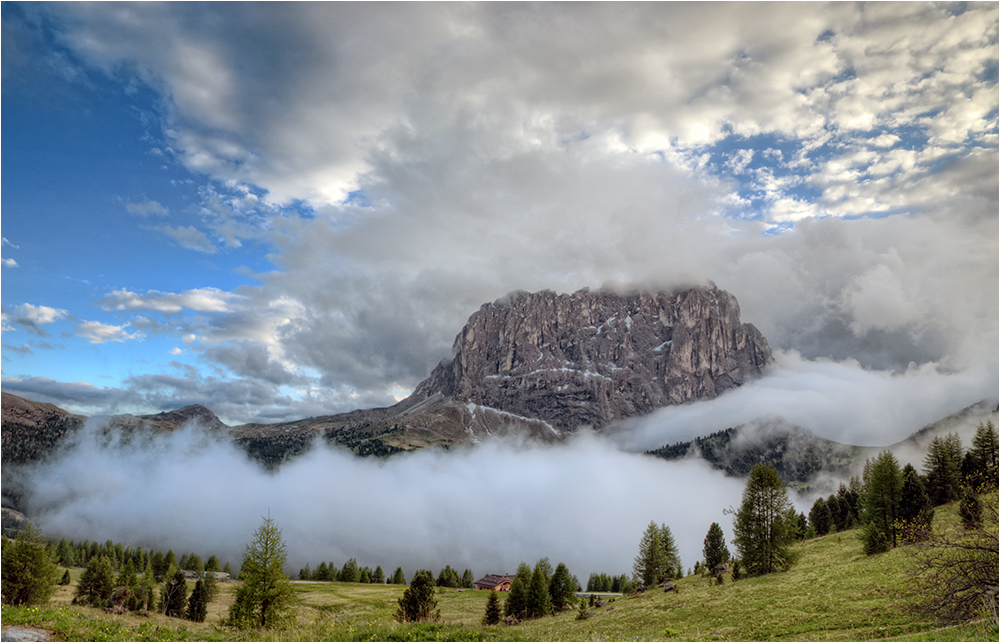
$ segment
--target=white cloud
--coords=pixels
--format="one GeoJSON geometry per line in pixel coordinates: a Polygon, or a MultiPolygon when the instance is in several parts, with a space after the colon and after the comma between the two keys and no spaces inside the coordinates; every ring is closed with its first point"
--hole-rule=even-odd
{"type": "Polygon", "coordinates": [[[131,324],[127,323],[120,325],[107,324],[100,322],[86,320],[77,325],[76,332],[77,336],[87,339],[92,344],[100,344],[108,342],[123,342],[129,340],[139,340],[143,338],[142,334],[138,332],[134,333],[128,333],[124,329],[131,324]]]}
{"type": "Polygon", "coordinates": [[[2,259],[2,263],[4,267],[13,268],[18,267],[16,260],[7,258],[2,259]]]}
{"type": "Polygon", "coordinates": [[[186,290],[178,293],[170,293],[153,290],[148,291],[143,295],[123,289],[113,291],[107,294],[102,303],[103,307],[108,310],[154,311],[170,315],[181,313],[186,310],[203,313],[219,313],[230,312],[240,307],[232,305],[242,298],[237,294],[210,287],[186,290]]]}
{"type": "Polygon", "coordinates": [[[172,238],[179,245],[184,248],[208,254],[214,254],[217,250],[215,246],[205,233],[192,226],[161,226],[154,229],[172,238]]]}
{"type": "Polygon", "coordinates": [[[130,213],[141,217],[160,216],[165,216],[169,215],[169,209],[158,202],[153,200],[148,200],[141,202],[125,202],[125,208],[130,213]]]}
{"type": "MultiPolygon", "coordinates": [[[[996,87],[979,78],[988,65],[995,64],[996,6],[970,4],[959,16],[938,5],[869,7],[841,4],[775,5],[751,3],[689,7],[676,4],[557,6],[417,5],[389,13],[372,7],[312,3],[305,5],[262,5],[231,10],[215,7],[130,6],[58,7],[70,24],[67,41],[87,58],[108,68],[128,59],[171,100],[173,119],[167,134],[187,166],[225,181],[261,186],[275,204],[302,198],[316,205],[339,203],[371,166],[372,151],[386,144],[393,131],[464,121],[478,123],[482,144],[498,158],[532,149],[545,153],[583,135],[619,142],[645,153],[677,149],[690,153],[730,135],[773,133],[811,149],[832,136],[886,146],[903,126],[926,130],[934,143],[951,146],[989,136],[996,130],[996,87]],[[205,13],[225,13],[225,19],[204,20],[205,13]]],[[[872,202],[862,194],[842,193],[830,196],[850,214],[866,211],[872,202]]],[[[187,246],[207,252],[209,243],[188,238],[187,246]]],[[[825,173],[811,177],[822,186],[825,173]]]]}

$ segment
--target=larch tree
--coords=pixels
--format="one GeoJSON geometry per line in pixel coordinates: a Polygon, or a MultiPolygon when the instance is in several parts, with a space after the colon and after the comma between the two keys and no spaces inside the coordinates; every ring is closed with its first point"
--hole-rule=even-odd
{"type": "Polygon", "coordinates": [[[644,532],[640,540],[638,554],[634,561],[633,570],[637,581],[648,587],[656,585],[661,577],[665,563],[661,541],[661,532],[655,521],[651,521],[644,532]]]}
{"type": "Polygon", "coordinates": [[[288,616],[293,604],[294,590],[284,570],[287,554],[281,531],[269,515],[254,534],[253,541],[246,546],[240,574],[241,583],[236,592],[235,600],[229,611],[228,622],[233,625],[243,627],[266,628],[278,624],[288,616]]]}
{"type": "Polygon", "coordinates": [[[744,569],[749,576],[757,576],[787,569],[794,561],[790,547],[793,538],[789,517],[792,506],[788,498],[786,487],[775,468],[768,463],[758,463],[751,471],[744,490],[740,509],[735,512],[734,526],[734,543],[744,569]]]}
{"type": "Polygon", "coordinates": [[[54,591],[57,578],[57,565],[48,551],[40,529],[29,523],[26,528],[18,533],[13,543],[4,548],[2,558],[2,591],[4,601],[17,605],[24,605],[42,603],[48,600],[54,591]]]}

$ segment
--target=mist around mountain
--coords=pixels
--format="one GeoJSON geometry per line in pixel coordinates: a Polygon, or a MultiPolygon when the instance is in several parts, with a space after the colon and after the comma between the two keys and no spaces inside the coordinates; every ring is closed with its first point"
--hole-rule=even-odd
{"type": "MultiPolygon", "coordinates": [[[[289,549],[305,560],[359,558],[435,569],[444,561],[466,567],[503,569],[565,549],[565,533],[582,534],[565,560],[581,571],[625,570],[631,565],[635,536],[652,518],[668,524],[729,524],[722,510],[738,502],[742,477],[756,461],[771,461],[800,492],[795,502],[805,511],[813,499],[859,470],[866,456],[884,445],[851,445],[818,436],[779,414],[671,440],[679,423],[688,431],[720,421],[713,409],[745,405],[747,395],[774,399],[767,386],[787,380],[789,368],[774,373],[768,343],[753,327],[740,321],[736,299],[710,286],[665,293],[517,293],[482,307],[456,337],[454,357],[441,363],[412,395],[393,406],[274,424],[227,426],[200,404],[162,413],[87,418],[5,393],[3,397],[4,519],[9,526],[26,517],[67,538],[177,544],[190,551],[228,551],[233,531],[252,531],[259,516],[271,512],[289,527],[289,549]],[[484,516],[503,516],[504,529],[485,529],[484,516]]],[[[995,399],[970,408],[893,446],[917,454],[930,435],[968,426],[996,414],[995,399]]],[[[676,535],[682,558],[694,561],[701,547],[702,529],[684,530],[676,535]]],[[[939,400],[915,416],[948,407],[939,400]]]]}

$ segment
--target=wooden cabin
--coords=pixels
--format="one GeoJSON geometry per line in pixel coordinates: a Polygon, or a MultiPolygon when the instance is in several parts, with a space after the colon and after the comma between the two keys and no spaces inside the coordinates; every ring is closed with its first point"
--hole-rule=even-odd
{"type": "Polygon", "coordinates": [[[515,575],[504,575],[490,574],[475,582],[474,587],[479,590],[502,591],[510,591],[511,585],[515,575]]]}

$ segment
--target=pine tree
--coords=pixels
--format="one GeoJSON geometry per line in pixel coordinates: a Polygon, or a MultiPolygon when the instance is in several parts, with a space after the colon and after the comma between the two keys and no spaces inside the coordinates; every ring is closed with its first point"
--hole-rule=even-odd
{"type": "Polygon", "coordinates": [[[930,528],[934,512],[923,481],[912,465],[908,463],[903,469],[900,498],[899,517],[908,533],[915,533],[914,530],[921,530],[930,528]]]}
{"type": "Polygon", "coordinates": [[[207,615],[208,599],[206,590],[204,584],[201,580],[197,580],[193,591],[188,601],[186,618],[189,620],[197,622],[203,622],[207,615]]]}
{"type": "Polygon", "coordinates": [[[185,613],[187,598],[187,588],[185,576],[182,570],[176,569],[172,576],[165,582],[161,592],[161,600],[163,607],[163,612],[166,616],[173,617],[182,618],[185,613]]]}
{"type": "Polygon", "coordinates": [[[506,616],[512,618],[519,620],[523,620],[527,615],[527,587],[522,577],[516,575],[512,582],[511,588],[506,599],[504,611],[506,616]]]}
{"type": "Polygon", "coordinates": [[[391,584],[398,585],[405,585],[405,576],[403,571],[401,567],[397,567],[392,577],[391,584]]]}
{"type": "Polygon", "coordinates": [[[900,517],[900,509],[902,485],[902,477],[896,459],[890,451],[886,450],[880,453],[876,460],[865,462],[869,473],[863,500],[864,525],[863,537],[865,554],[873,554],[888,550],[898,544],[897,521],[900,517]]]}
{"type": "Polygon", "coordinates": [[[726,563],[730,558],[730,553],[726,545],[724,534],[718,523],[712,522],[703,543],[703,553],[705,560],[705,564],[710,574],[717,575],[717,567],[722,564],[726,563]]]}
{"type": "Polygon", "coordinates": [[[3,549],[0,581],[4,601],[16,605],[26,605],[42,603],[48,600],[54,592],[57,574],[57,566],[46,546],[41,530],[30,523],[18,533],[13,542],[3,549]]]}
{"type": "Polygon", "coordinates": [[[931,442],[924,460],[924,467],[927,480],[927,491],[933,505],[937,506],[958,499],[961,486],[961,467],[963,456],[960,439],[956,433],[949,433],[946,437],[936,436],[931,442]]]}
{"type": "Polygon", "coordinates": [[[339,575],[338,579],[342,582],[348,582],[355,583],[360,582],[361,573],[355,558],[350,558],[344,565],[339,575]]]}
{"type": "Polygon", "coordinates": [[[211,555],[205,564],[205,572],[220,572],[221,570],[218,559],[215,555],[211,555]]]}
{"type": "Polygon", "coordinates": [[[69,569],[66,569],[58,585],[65,586],[71,584],[72,580],[69,569]]]}
{"type": "Polygon", "coordinates": [[[1000,442],[997,428],[990,420],[979,424],[975,435],[972,441],[972,447],[966,455],[968,462],[963,471],[969,479],[969,483],[977,486],[985,484],[991,487],[996,487],[998,478],[998,459],[1000,459],[1000,442]]]}
{"type": "Polygon", "coordinates": [[[684,577],[683,568],[677,547],[669,527],[664,524],[660,525],[660,543],[663,561],[663,565],[658,582],[661,582],[667,578],[679,578],[684,577]]]}
{"type": "Polygon", "coordinates": [[[375,570],[372,574],[371,581],[372,584],[385,584],[385,576],[384,572],[381,567],[382,566],[377,566],[375,570]]]}
{"type": "Polygon", "coordinates": [[[818,536],[826,535],[829,532],[831,524],[831,512],[828,505],[822,498],[818,498],[814,503],[810,511],[809,520],[815,531],[818,536]]]}
{"type": "Polygon", "coordinates": [[[103,606],[114,592],[115,584],[114,572],[110,560],[105,556],[91,558],[77,585],[74,603],[96,606],[103,606]]]}
{"type": "Polygon", "coordinates": [[[398,600],[398,608],[395,617],[398,622],[419,622],[437,620],[440,613],[435,611],[437,602],[434,598],[435,590],[433,577],[428,573],[417,573],[411,582],[410,586],[406,589],[402,598],[398,600]]]}
{"type": "Polygon", "coordinates": [[[652,587],[659,583],[665,566],[660,528],[656,525],[655,521],[651,521],[642,535],[639,546],[639,553],[634,562],[633,570],[637,580],[647,587],[652,587]]]}
{"type": "Polygon", "coordinates": [[[539,563],[535,567],[527,593],[526,611],[529,618],[537,618],[548,614],[551,610],[551,598],[548,589],[548,585],[542,565],[539,563]]]}
{"type": "Polygon", "coordinates": [[[75,552],[66,540],[65,538],[62,538],[58,544],[57,551],[58,564],[64,567],[71,567],[75,565],[75,552]]]}
{"type": "Polygon", "coordinates": [[[475,581],[473,573],[470,569],[466,569],[463,573],[461,581],[461,585],[463,588],[470,589],[473,587],[475,581]]]}
{"type": "Polygon", "coordinates": [[[162,582],[169,567],[165,562],[162,552],[157,551],[152,554],[150,561],[152,572],[157,583],[162,582]]]}
{"type": "Polygon", "coordinates": [[[288,615],[293,603],[294,591],[284,571],[287,555],[281,532],[273,519],[269,515],[255,533],[252,542],[246,546],[240,574],[242,582],[236,591],[235,600],[229,611],[228,620],[230,624],[245,627],[270,627],[276,625],[288,615]]]}
{"type": "Polygon", "coordinates": [[[744,490],[740,509],[736,513],[734,524],[735,544],[742,563],[748,575],[757,576],[786,569],[794,562],[790,547],[792,538],[788,515],[791,506],[784,483],[773,466],[766,463],[758,463],[751,471],[744,490]]]}
{"type": "Polygon", "coordinates": [[[498,624],[501,620],[502,616],[502,612],[500,602],[499,592],[495,591],[490,591],[487,600],[484,616],[482,622],[482,626],[489,626],[498,624]]]}
{"type": "Polygon", "coordinates": [[[571,576],[566,565],[560,562],[557,566],[549,582],[549,591],[552,607],[557,612],[561,611],[567,608],[574,597],[575,589],[571,576]]]}

